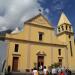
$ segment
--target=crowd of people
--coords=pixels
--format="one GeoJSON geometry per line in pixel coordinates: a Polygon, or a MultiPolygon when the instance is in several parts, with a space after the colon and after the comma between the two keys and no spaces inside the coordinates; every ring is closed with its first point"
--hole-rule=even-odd
{"type": "Polygon", "coordinates": [[[67,67],[67,69],[64,67],[56,67],[58,68],[53,67],[51,71],[51,74],[54,75],[71,75],[71,69],[70,71],[67,67]]]}
{"type": "Polygon", "coordinates": [[[41,65],[38,71],[38,69],[34,68],[32,72],[33,72],[33,75],[41,75],[39,74],[40,70],[43,74],[44,75],[72,75],[71,72],[71,70],[67,69],[64,67],[57,67],[57,68],[53,66],[52,69],[50,66],[47,70],[46,66],[42,67],[41,65]]]}

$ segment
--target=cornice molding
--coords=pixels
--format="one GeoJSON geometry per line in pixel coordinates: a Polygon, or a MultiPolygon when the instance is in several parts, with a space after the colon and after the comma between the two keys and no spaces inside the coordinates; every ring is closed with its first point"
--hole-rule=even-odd
{"type": "Polygon", "coordinates": [[[25,23],[28,25],[30,25],[36,27],[48,29],[53,30],[55,29],[52,27],[43,26],[39,24],[29,23],[25,23]]]}
{"type": "Polygon", "coordinates": [[[74,35],[74,32],[73,32],[63,31],[65,32],[61,32],[56,35],[59,36],[63,34],[70,34],[74,35]]]}
{"type": "Polygon", "coordinates": [[[60,26],[56,26],[59,27],[63,25],[67,25],[71,26],[73,25],[66,23],[61,24],[60,26]]]}
{"type": "Polygon", "coordinates": [[[49,46],[58,46],[67,47],[67,45],[65,44],[59,44],[55,43],[57,44],[53,43],[52,43],[40,42],[42,41],[38,42],[40,41],[34,41],[26,40],[18,39],[10,38],[6,38],[6,40],[18,41],[27,43],[36,44],[49,46]]]}

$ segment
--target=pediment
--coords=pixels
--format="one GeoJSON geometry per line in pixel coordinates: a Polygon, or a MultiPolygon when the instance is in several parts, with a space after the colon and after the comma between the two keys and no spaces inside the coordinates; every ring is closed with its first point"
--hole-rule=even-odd
{"type": "Polygon", "coordinates": [[[41,14],[38,15],[32,18],[26,22],[24,23],[31,23],[32,24],[44,26],[52,28],[52,26],[45,17],[41,14]]]}
{"type": "Polygon", "coordinates": [[[40,51],[35,55],[42,56],[46,56],[45,52],[41,51],[40,51]]]}

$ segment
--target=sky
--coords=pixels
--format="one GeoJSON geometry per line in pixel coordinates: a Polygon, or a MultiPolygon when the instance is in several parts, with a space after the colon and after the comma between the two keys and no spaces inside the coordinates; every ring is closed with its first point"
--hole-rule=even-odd
{"type": "Polygon", "coordinates": [[[75,0],[0,0],[0,31],[3,31],[9,29],[14,29],[16,27],[23,28],[23,23],[27,20],[36,15],[39,13],[39,9],[41,9],[41,13],[45,14],[43,15],[46,16],[49,22],[51,22],[54,27],[56,27],[60,16],[62,11],[64,12],[72,24],[72,25],[74,29],[75,32],[75,24],[74,26],[75,22],[74,20],[75,18],[74,14],[75,12],[75,7],[74,9],[75,5],[75,0]]]}

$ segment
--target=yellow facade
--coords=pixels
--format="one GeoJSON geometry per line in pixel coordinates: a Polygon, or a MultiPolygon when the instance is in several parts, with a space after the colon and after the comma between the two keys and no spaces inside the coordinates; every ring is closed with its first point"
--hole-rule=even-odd
{"type": "MultiPolygon", "coordinates": [[[[38,15],[24,23],[23,31],[22,31],[18,33],[10,34],[6,34],[6,39],[8,43],[7,54],[6,65],[7,69],[10,64],[11,69],[12,71],[13,65],[13,64],[18,63],[16,64],[17,66],[17,70],[21,71],[25,71],[25,69],[32,69],[34,67],[34,63],[36,63],[38,65],[41,63],[38,61],[42,60],[44,62],[40,62],[44,65],[42,66],[46,65],[47,67],[56,62],[59,62],[59,59],[62,59],[62,66],[65,66],[67,69],[67,67],[73,70],[75,70],[75,66],[74,62],[75,58],[74,52],[75,53],[74,49],[75,47],[74,42],[74,38],[73,29],[72,32],[66,30],[59,32],[58,31],[58,27],[59,27],[64,24],[64,28],[65,28],[65,24],[68,23],[70,24],[67,24],[67,25],[71,24],[68,22],[70,21],[66,22],[67,20],[65,21],[66,23],[61,23],[64,22],[64,21],[58,22],[62,24],[60,26],[58,23],[57,30],[57,34],[56,34],[54,29],[50,23],[48,23],[48,21],[40,14],[38,15]],[[43,33],[42,38],[42,40],[39,40],[39,33],[41,32],[43,33]],[[16,44],[20,45],[18,46],[18,50],[16,53],[15,50],[15,44],[16,44]],[[59,55],[59,51],[57,50],[61,49],[61,55],[59,55]],[[17,61],[13,61],[13,58],[16,57],[15,59],[19,60],[17,61]],[[70,46],[73,46],[72,47],[72,51],[70,51],[70,46]],[[71,41],[71,45],[69,44],[69,40],[72,40],[71,41]],[[69,34],[72,37],[69,39],[69,34]],[[44,59],[40,59],[40,57],[42,58],[44,59]],[[72,54],[74,55],[71,55],[72,54]]],[[[62,21],[64,19],[62,15],[62,21]]],[[[61,18],[59,19],[61,20],[61,18]]]]}

